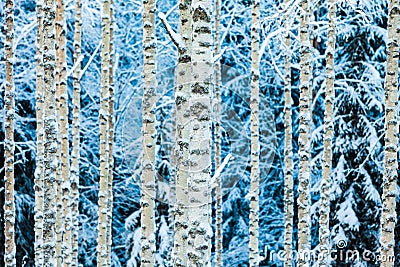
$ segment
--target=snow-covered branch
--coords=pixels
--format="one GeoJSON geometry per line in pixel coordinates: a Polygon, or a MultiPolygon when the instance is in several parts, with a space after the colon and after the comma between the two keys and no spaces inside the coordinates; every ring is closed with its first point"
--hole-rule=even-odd
{"type": "Polygon", "coordinates": [[[92,54],[90,58],[87,63],[83,69],[80,74],[80,78],[78,79],[82,79],[82,78],[84,74],[87,70],[89,66],[95,57],[101,46],[102,45],[101,40],[100,40],[98,45],[95,50],[92,54]]]}
{"type": "Polygon", "coordinates": [[[222,51],[217,55],[214,56],[212,60],[214,62],[216,62],[220,59],[227,49],[227,47],[224,47],[222,51]]]}
{"type": "Polygon", "coordinates": [[[221,165],[219,166],[214,175],[211,179],[211,188],[215,188],[217,185],[217,180],[221,175],[222,172],[228,163],[230,159],[234,159],[233,158],[231,154],[228,154],[225,158],[221,165]]]}
{"type": "Polygon", "coordinates": [[[67,76],[67,77],[71,76],[75,69],[79,66],[80,66],[81,63],[84,57],[82,54],[77,60],[77,61],[72,68],[68,71],[67,76]]]}
{"type": "Polygon", "coordinates": [[[163,24],[165,29],[170,37],[172,41],[176,46],[178,49],[180,53],[182,53],[187,50],[186,46],[180,34],[176,33],[168,22],[164,13],[160,12],[158,15],[160,19],[163,24]]]}

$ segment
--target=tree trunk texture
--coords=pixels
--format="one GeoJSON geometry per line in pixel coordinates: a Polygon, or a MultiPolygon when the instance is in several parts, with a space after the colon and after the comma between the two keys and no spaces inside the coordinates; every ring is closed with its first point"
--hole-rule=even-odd
{"type": "Polygon", "coordinates": [[[330,232],[329,223],[331,186],[332,162],[332,143],[334,126],[333,121],[333,111],[335,95],[334,84],[335,75],[334,68],[334,58],[336,34],[335,33],[335,28],[336,8],[334,0],[330,0],[328,3],[328,18],[329,22],[327,47],[326,54],[326,77],[325,100],[324,129],[324,149],[322,161],[322,174],[320,198],[319,234],[319,242],[320,252],[322,255],[319,265],[321,267],[326,267],[330,266],[330,232]]]}
{"type": "Polygon", "coordinates": [[[113,179],[114,159],[113,154],[114,132],[114,48],[113,35],[114,37],[113,17],[114,13],[113,0],[110,0],[110,47],[109,70],[109,123],[108,127],[109,131],[108,140],[109,153],[108,166],[108,206],[107,208],[108,212],[107,241],[108,255],[107,253],[108,261],[108,266],[112,266],[112,232],[113,198],[113,194],[112,190],[113,184],[113,179]]]}
{"type": "Polygon", "coordinates": [[[43,1],[39,0],[36,3],[37,32],[36,47],[36,118],[37,124],[36,128],[37,146],[37,151],[35,175],[35,214],[34,218],[35,222],[34,230],[35,234],[35,242],[34,246],[35,254],[35,267],[43,267],[43,205],[44,193],[43,189],[44,167],[44,139],[43,116],[44,108],[43,69],[43,1]]]}
{"type": "Polygon", "coordinates": [[[109,80],[110,69],[109,67],[110,59],[110,0],[103,0],[102,27],[102,49],[101,54],[102,64],[101,68],[102,72],[101,83],[100,110],[100,172],[98,210],[98,223],[97,266],[100,267],[108,266],[108,237],[107,239],[109,196],[108,188],[109,182],[109,172],[108,168],[109,154],[108,138],[109,132],[109,80]]]}
{"type": "MultiPolygon", "coordinates": [[[[294,189],[293,175],[292,171],[293,167],[292,126],[292,109],[291,86],[291,41],[290,34],[291,26],[290,19],[291,13],[290,15],[286,9],[285,11],[285,44],[286,48],[285,59],[285,79],[284,83],[285,103],[284,109],[285,115],[285,140],[284,153],[285,157],[284,166],[284,202],[285,204],[284,209],[285,219],[284,242],[285,255],[284,264],[285,267],[292,267],[293,257],[293,232],[294,200],[293,187],[294,189]]],[[[289,1],[288,0],[284,1],[288,9],[289,1]]]]}
{"type": "Polygon", "coordinates": [[[311,75],[310,71],[311,57],[309,34],[309,11],[308,0],[302,0],[300,8],[300,98],[299,129],[299,156],[300,160],[299,167],[299,183],[298,190],[299,196],[297,201],[298,209],[298,230],[299,228],[298,239],[299,267],[309,267],[309,261],[308,257],[310,250],[310,228],[311,224],[310,217],[310,207],[311,203],[310,192],[310,132],[311,122],[310,99],[310,79],[311,75]]]}
{"type": "Polygon", "coordinates": [[[141,240],[141,249],[140,253],[141,261],[141,266],[146,267],[151,267],[155,266],[155,261],[154,256],[156,248],[155,231],[155,194],[156,196],[155,181],[156,174],[155,165],[155,157],[156,119],[155,112],[157,83],[156,76],[156,37],[155,18],[156,4],[155,0],[143,0],[143,46],[144,60],[143,75],[144,87],[142,105],[143,112],[142,131],[143,152],[141,184],[141,229],[142,233],[141,240]]]}
{"type": "Polygon", "coordinates": [[[71,262],[71,235],[70,192],[69,169],[69,144],[68,131],[69,127],[68,122],[68,96],[66,80],[66,71],[67,67],[66,56],[66,23],[64,10],[65,6],[64,0],[57,0],[56,5],[56,91],[56,95],[58,102],[58,110],[59,140],[59,151],[58,155],[60,164],[57,186],[57,197],[56,242],[56,254],[57,266],[70,266],[71,262]]]}
{"type": "Polygon", "coordinates": [[[176,199],[174,211],[175,216],[174,229],[173,263],[175,267],[186,267],[188,263],[187,253],[188,241],[188,210],[189,206],[188,191],[188,186],[190,159],[189,146],[190,124],[189,126],[190,116],[189,102],[190,96],[191,66],[191,31],[192,23],[190,15],[191,0],[180,0],[179,5],[179,12],[180,16],[179,25],[179,29],[182,39],[186,46],[186,50],[179,50],[178,64],[176,73],[177,79],[177,85],[175,89],[176,135],[175,160],[176,160],[176,199]]]}
{"type": "MultiPolygon", "coordinates": [[[[389,1],[388,37],[387,48],[387,62],[385,82],[385,135],[384,139],[385,143],[384,160],[383,190],[382,197],[381,237],[380,239],[381,249],[381,254],[386,258],[395,256],[395,238],[396,210],[396,185],[398,176],[397,171],[397,159],[399,126],[398,121],[398,74],[399,52],[399,46],[400,34],[398,28],[400,25],[400,0],[389,1]]],[[[394,261],[387,260],[380,263],[381,267],[394,267],[394,261]]]]}
{"type": "Polygon", "coordinates": [[[211,266],[209,246],[212,235],[212,231],[210,223],[211,210],[210,209],[211,197],[210,182],[211,160],[211,94],[214,70],[212,60],[212,0],[194,0],[191,5],[192,27],[192,71],[191,96],[189,101],[190,117],[190,136],[189,140],[190,166],[190,171],[188,184],[189,192],[189,229],[188,252],[188,266],[193,266],[200,267],[211,266]]]}
{"type": "Polygon", "coordinates": [[[259,67],[259,45],[260,39],[259,35],[260,21],[259,22],[260,14],[259,10],[260,0],[252,0],[252,15],[251,38],[252,63],[251,66],[251,103],[250,101],[251,115],[251,177],[249,197],[250,197],[250,213],[249,232],[250,236],[249,247],[250,254],[249,255],[249,266],[254,267],[259,266],[259,251],[258,247],[259,225],[259,178],[260,174],[259,165],[259,155],[260,151],[259,136],[259,78],[260,74],[259,67]]]}
{"type": "MultiPolygon", "coordinates": [[[[215,75],[214,94],[215,100],[214,119],[215,130],[214,134],[215,142],[215,170],[217,170],[221,164],[221,149],[220,126],[220,105],[221,99],[220,95],[221,73],[220,60],[215,61],[215,75]]],[[[215,196],[216,204],[215,208],[216,212],[216,222],[215,245],[215,267],[222,267],[223,263],[223,237],[222,226],[223,222],[222,213],[222,189],[221,174],[216,181],[215,196]]],[[[220,52],[220,48],[219,44],[220,40],[219,31],[219,18],[220,0],[215,0],[215,18],[214,48],[214,56],[218,56],[220,52]]]]}
{"type": "Polygon", "coordinates": [[[5,29],[6,41],[4,45],[5,53],[5,66],[6,78],[4,98],[4,106],[5,110],[4,119],[5,130],[4,145],[5,157],[4,166],[5,170],[4,185],[5,194],[4,205],[4,233],[5,243],[4,260],[5,266],[16,266],[15,223],[15,218],[14,175],[14,155],[15,147],[14,138],[15,98],[14,100],[15,93],[13,68],[14,56],[13,48],[14,38],[14,0],[6,0],[5,7],[5,29]]]}
{"type": "Polygon", "coordinates": [[[71,155],[72,159],[71,164],[71,216],[72,220],[71,227],[71,266],[78,267],[78,253],[79,231],[79,171],[80,149],[80,98],[81,90],[80,81],[81,65],[80,61],[81,53],[82,25],[82,20],[81,16],[82,4],[81,0],[76,0],[75,21],[74,46],[74,53],[73,57],[74,63],[79,65],[73,70],[73,98],[72,100],[73,104],[72,147],[72,151],[71,155]]]}
{"type": "Polygon", "coordinates": [[[55,18],[56,8],[54,0],[45,0],[43,7],[43,68],[44,72],[43,76],[44,100],[44,183],[43,220],[43,257],[44,267],[52,267],[56,265],[55,254],[55,242],[56,203],[54,197],[56,194],[56,173],[58,165],[56,156],[58,152],[58,141],[57,143],[58,131],[55,93],[55,69],[56,65],[55,56],[55,18]]]}

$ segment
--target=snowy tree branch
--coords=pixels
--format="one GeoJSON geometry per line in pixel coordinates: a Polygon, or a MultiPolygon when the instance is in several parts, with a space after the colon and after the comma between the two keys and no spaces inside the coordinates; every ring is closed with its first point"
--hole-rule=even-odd
{"type": "Polygon", "coordinates": [[[219,167],[216,171],[214,175],[211,179],[211,187],[214,188],[217,186],[217,182],[216,182],[219,177],[220,177],[222,172],[228,163],[230,159],[234,159],[233,158],[231,154],[228,154],[225,158],[221,165],[219,167]]]}
{"type": "Polygon", "coordinates": [[[77,60],[77,61],[72,68],[68,71],[67,76],[67,77],[71,76],[75,69],[79,66],[80,66],[81,62],[83,59],[83,55],[81,55],[77,60]]]}
{"type": "Polygon", "coordinates": [[[172,28],[168,22],[164,13],[160,12],[158,15],[160,19],[163,24],[165,29],[170,37],[173,43],[175,44],[181,54],[187,50],[186,46],[183,41],[181,35],[175,32],[172,28]]]}
{"type": "Polygon", "coordinates": [[[227,47],[224,47],[222,51],[217,55],[214,56],[212,60],[214,62],[216,62],[220,59],[227,49],[227,47]]]}
{"type": "Polygon", "coordinates": [[[82,79],[83,76],[86,71],[96,55],[100,48],[102,43],[100,39],[100,41],[98,45],[95,50],[91,56],[89,60],[81,72],[80,75],[79,79],[82,79]]]}

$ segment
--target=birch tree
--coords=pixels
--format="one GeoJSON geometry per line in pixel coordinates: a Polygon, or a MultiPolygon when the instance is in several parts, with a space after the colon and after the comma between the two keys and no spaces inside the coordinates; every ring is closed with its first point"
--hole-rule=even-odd
{"type": "Polygon", "coordinates": [[[5,58],[6,78],[4,98],[5,108],[4,120],[5,130],[4,144],[5,156],[4,169],[5,167],[4,186],[5,193],[4,206],[4,233],[5,243],[4,260],[5,266],[16,266],[15,224],[15,218],[14,175],[14,153],[15,149],[14,136],[15,101],[14,97],[15,93],[14,82],[14,54],[13,50],[14,36],[14,0],[7,0],[5,4],[6,26],[6,41],[4,46],[5,52],[5,58]]]}
{"type": "Polygon", "coordinates": [[[260,14],[259,10],[260,0],[252,0],[252,14],[251,37],[251,53],[252,57],[251,72],[251,98],[250,102],[251,116],[251,124],[250,128],[251,132],[251,177],[249,197],[250,201],[250,213],[249,232],[250,236],[249,247],[250,252],[249,257],[249,266],[254,267],[259,265],[258,233],[259,231],[259,180],[260,173],[259,168],[259,155],[260,151],[259,138],[259,80],[260,73],[259,66],[260,61],[259,56],[259,23],[260,14]]]}
{"type": "Polygon", "coordinates": [[[310,100],[310,63],[311,65],[309,34],[309,11],[308,0],[302,0],[300,8],[300,91],[299,136],[299,156],[300,160],[299,167],[299,183],[298,190],[299,196],[297,201],[298,209],[298,230],[299,228],[298,239],[299,267],[304,267],[309,266],[307,257],[310,247],[310,163],[310,127],[311,123],[310,100]]]}
{"type": "Polygon", "coordinates": [[[284,168],[284,207],[285,219],[284,242],[285,256],[284,267],[292,267],[293,255],[292,245],[293,239],[293,231],[294,201],[293,190],[294,186],[292,168],[293,170],[292,133],[292,112],[291,89],[291,42],[290,33],[291,27],[289,9],[289,1],[287,0],[285,2],[286,11],[285,9],[285,44],[286,48],[285,55],[285,79],[284,84],[285,104],[284,108],[285,116],[285,138],[284,153],[285,157],[284,168]]]}
{"type": "Polygon", "coordinates": [[[64,11],[65,7],[64,0],[57,0],[56,5],[56,90],[56,95],[58,102],[58,121],[60,132],[59,145],[60,143],[60,152],[58,153],[60,162],[60,173],[58,177],[57,190],[57,201],[56,240],[57,240],[56,249],[57,265],[61,267],[61,264],[68,266],[71,262],[71,252],[70,248],[71,240],[71,229],[70,225],[71,219],[69,200],[70,191],[69,172],[69,163],[68,114],[68,97],[66,79],[66,70],[67,66],[66,59],[66,23],[64,11]]]}
{"type": "Polygon", "coordinates": [[[113,19],[114,9],[113,4],[113,0],[110,0],[110,46],[109,69],[109,113],[108,130],[109,128],[108,143],[109,154],[108,165],[108,204],[107,211],[108,209],[107,242],[107,248],[108,252],[107,255],[108,266],[112,266],[112,254],[112,225],[113,203],[113,194],[112,190],[113,182],[113,174],[114,160],[113,153],[114,131],[114,67],[113,69],[114,61],[114,45],[113,38],[114,32],[113,19]]]}
{"type": "Polygon", "coordinates": [[[81,56],[82,22],[81,16],[82,5],[81,0],[76,0],[75,7],[75,22],[74,45],[74,50],[73,59],[74,63],[73,80],[73,97],[72,101],[73,105],[72,139],[71,166],[71,216],[72,220],[71,225],[71,266],[78,266],[78,262],[79,220],[79,175],[80,145],[80,104],[81,87],[80,83],[81,63],[81,56]]]}
{"type": "Polygon", "coordinates": [[[109,65],[110,59],[110,0],[103,0],[102,21],[102,44],[101,57],[102,61],[101,70],[102,71],[101,82],[100,111],[99,113],[100,117],[100,172],[98,210],[98,223],[97,266],[107,266],[108,240],[107,234],[108,224],[108,205],[109,197],[108,186],[109,182],[108,179],[109,171],[108,173],[109,150],[108,142],[109,126],[109,79],[110,69],[109,65]]]}
{"type": "Polygon", "coordinates": [[[43,25],[43,1],[38,0],[36,4],[37,31],[36,48],[36,118],[37,156],[35,174],[35,218],[34,216],[35,224],[34,228],[35,238],[35,242],[34,246],[35,254],[35,266],[43,266],[43,206],[44,191],[43,190],[44,166],[44,139],[43,118],[44,100],[43,77],[43,33],[42,29],[43,25]]]}
{"type": "MultiPolygon", "coordinates": [[[[218,169],[221,163],[221,149],[220,126],[220,101],[221,103],[220,90],[221,79],[220,75],[221,69],[219,59],[215,63],[215,80],[214,89],[215,105],[214,116],[215,132],[214,136],[215,140],[215,170],[218,169]]],[[[216,213],[216,222],[215,245],[216,249],[215,256],[215,266],[222,267],[223,261],[222,257],[223,255],[223,244],[222,223],[223,225],[222,216],[222,184],[221,179],[219,176],[216,182],[215,192],[216,206],[215,205],[216,213]]],[[[214,17],[215,23],[214,28],[215,30],[214,35],[214,57],[218,56],[220,52],[219,38],[219,18],[220,0],[215,0],[215,8],[214,17]]]]}
{"type": "MultiPolygon", "coordinates": [[[[398,122],[398,74],[399,52],[399,44],[400,36],[398,28],[400,25],[400,0],[389,1],[388,37],[387,46],[387,59],[385,83],[385,134],[384,167],[383,184],[382,203],[381,234],[380,243],[382,256],[386,258],[394,256],[396,214],[396,190],[398,176],[397,169],[397,160],[399,127],[398,122]]],[[[385,267],[393,267],[395,263],[389,260],[383,261],[379,265],[385,267]]]]}
{"type": "Polygon", "coordinates": [[[190,160],[188,188],[189,188],[189,223],[188,266],[210,266],[209,242],[212,235],[210,223],[211,210],[209,211],[211,198],[210,185],[211,141],[211,84],[213,75],[212,52],[212,2],[209,0],[194,0],[191,5],[192,33],[192,71],[191,94],[189,105],[190,111],[190,129],[189,146],[190,160]]]}
{"type": "Polygon", "coordinates": [[[155,22],[156,0],[143,0],[143,53],[144,57],[143,76],[144,89],[142,103],[143,116],[142,123],[142,140],[143,154],[142,163],[141,186],[141,197],[140,201],[141,209],[141,250],[140,252],[141,266],[146,267],[152,267],[155,263],[154,255],[156,250],[155,243],[155,195],[155,179],[156,175],[155,164],[155,144],[156,122],[155,111],[157,82],[156,77],[156,35],[155,22]]]}
{"type": "Polygon", "coordinates": [[[191,51],[192,41],[191,37],[192,23],[190,11],[191,7],[191,0],[179,0],[179,30],[180,34],[176,34],[166,20],[165,15],[160,12],[159,16],[163,23],[165,28],[171,39],[178,48],[178,63],[176,72],[177,82],[174,94],[175,101],[176,129],[175,133],[176,137],[175,153],[176,171],[175,194],[176,199],[174,210],[174,242],[172,255],[173,259],[173,265],[176,267],[183,267],[188,266],[188,258],[187,253],[189,220],[188,215],[189,201],[188,190],[189,168],[190,164],[189,141],[190,130],[189,119],[190,114],[189,103],[190,98],[191,64],[192,58],[191,51]]]}
{"type": "Polygon", "coordinates": [[[326,267],[330,266],[330,230],[329,226],[330,204],[330,200],[331,194],[330,189],[331,185],[332,163],[332,143],[334,126],[333,123],[333,108],[335,96],[334,85],[335,74],[334,69],[334,56],[336,36],[335,31],[336,5],[334,0],[330,0],[328,3],[328,18],[329,22],[328,31],[328,36],[326,54],[326,77],[325,100],[324,129],[324,148],[322,162],[322,170],[320,206],[319,227],[319,242],[320,252],[322,255],[320,263],[319,263],[321,267],[326,267]]]}
{"type": "Polygon", "coordinates": [[[55,8],[55,4],[54,0],[45,0],[43,7],[43,62],[44,114],[44,185],[43,218],[43,261],[45,267],[51,267],[55,266],[55,232],[56,206],[55,200],[56,190],[55,182],[56,180],[56,170],[58,165],[56,157],[58,150],[58,145],[57,141],[58,131],[55,95],[55,8]]]}

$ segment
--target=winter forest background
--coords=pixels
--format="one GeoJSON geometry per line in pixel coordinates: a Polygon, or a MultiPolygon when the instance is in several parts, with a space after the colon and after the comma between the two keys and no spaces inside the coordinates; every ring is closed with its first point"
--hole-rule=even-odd
{"type": "MultiPolygon", "coordinates": [[[[377,251],[379,247],[384,141],[384,83],[386,60],[387,16],[387,1],[352,0],[348,1],[338,0],[336,19],[335,82],[332,195],[331,200],[330,224],[333,247],[338,240],[345,240],[348,249],[377,251]]],[[[230,152],[234,158],[223,171],[223,266],[248,266],[248,253],[249,201],[247,197],[250,181],[250,128],[251,0],[222,0],[219,19],[222,73],[222,159],[230,152]]],[[[142,2],[134,0],[114,0],[115,91],[114,198],[112,234],[112,266],[139,266],[140,238],[140,212],[141,112],[143,55],[142,44],[142,2]]],[[[286,50],[283,32],[283,19],[284,5],[279,1],[263,0],[260,6],[261,22],[260,61],[260,140],[261,144],[260,219],[259,247],[262,255],[264,250],[278,251],[283,249],[284,215],[283,186],[284,136],[284,54],[286,50]]],[[[34,266],[34,181],[36,152],[35,81],[36,2],[32,0],[16,0],[15,5],[15,46],[16,129],[15,134],[16,142],[15,165],[17,266],[34,266]]],[[[96,266],[97,219],[99,180],[99,116],[101,65],[100,51],[101,41],[101,0],[83,0],[82,5],[82,44],[83,66],[87,66],[81,81],[81,126],[79,224],[79,262],[84,266],[96,266]]],[[[171,152],[175,141],[172,134],[174,122],[174,69],[177,64],[177,50],[157,16],[157,61],[158,98],[156,110],[157,124],[157,158],[156,165],[160,190],[156,204],[156,266],[170,266],[171,236],[169,201],[169,182],[174,170],[171,160],[171,152]]],[[[318,244],[318,225],[325,87],[325,53],[327,38],[327,0],[311,1],[312,74],[312,120],[311,187],[312,249],[318,244]]],[[[299,56],[297,0],[290,4],[292,41],[291,93],[293,106],[293,138],[295,197],[297,193],[299,117],[299,56]]],[[[68,71],[73,65],[74,1],[65,1],[67,26],[67,55],[68,71]]],[[[178,27],[178,3],[174,0],[159,0],[157,4],[157,12],[164,12],[174,30],[178,27]]],[[[5,83],[4,46],[5,1],[0,4],[0,85],[3,93],[5,83]]],[[[380,266],[375,262],[359,260],[334,261],[331,266],[380,266]]],[[[400,264],[400,231],[396,226],[396,267],[400,264]]],[[[283,262],[277,259],[261,261],[260,266],[283,266],[283,262]]],[[[0,145],[0,177],[4,176],[4,145],[0,145]]],[[[3,215],[3,179],[0,179],[0,210],[3,215]]],[[[1,112],[0,141],[4,140],[4,116],[1,112]]],[[[68,80],[69,99],[72,99],[72,76],[68,80]]],[[[0,244],[4,244],[4,233],[0,230],[0,244]]],[[[0,249],[0,258],[4,258],[4,249],[0,249]]],[[[294,237],[298,231],[295,221],[294,237]]],[[[0,106],[5,107],[2,96],[0,106]]]]}

